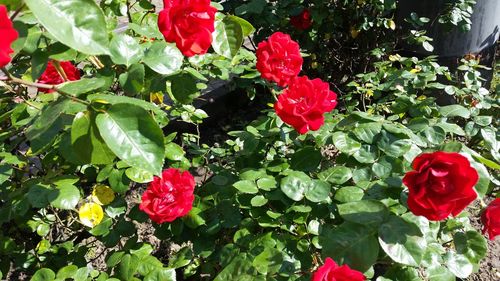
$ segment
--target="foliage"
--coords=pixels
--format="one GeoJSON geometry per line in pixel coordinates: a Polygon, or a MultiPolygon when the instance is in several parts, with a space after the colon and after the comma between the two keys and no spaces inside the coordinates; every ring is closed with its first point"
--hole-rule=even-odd
{"type": "Polygon", "coordinates": [[[306,7],[302,1],[233,0],[210,4],[217,9],[212,44],[207,54],[184,57],[175,43],[166,42],[158,29],[156,9],[152,1],[37,0],[0,0],[10,10],[19,38],[13,43],[13,62],[1,70],[0,95],[0,279],[26,276],[32,280],[310,280],[314,272],[330,258],[377,281],[436,280],[452,281],[475,273],[487,252],[486,238],[471,224],[471,217],[484,207],[484,200],[498,194],[500,183],[499,85],[492,92],[484,87],[479,59],[464,58],[456,72],[438,64],[435,57],[403,57],[393,50],[395,1],[308,1],[314,25],[308,31],[293,30],[288,20],[306,7]],[[212,82],[234,79],[241,92],[271,100],[287,91],[266,82],[255,68],[256,57],[250,46],[277,30],[286,31],[300,42],[301,51],[310,54],[305,59],[304,73],[333,81],[332,90],[337,91],[338,109],[326,113],[320,130],[300,134],[280,119],[275,110],[267,109],[241,129],[233,126],[220,144],[203,144],[200,134],[183,133],[168,126],[173,120],[190,123],[199,130],[208,113],[195,106],[212,82]],[[419,153],[436,151],[459,152],[467,158],[480,177],[475,187],[479,202],[455,217],[436,222],[413,214],[407,204],[408,188],[401,182],[419,153]],[[157,225],[139,207],[146,185],[164,187],[158,177],[169,167],[192,172],[195,176],[194,201],[188,215],[157,225]],[[50,61],[61,75],[60,62],[71,61],[82,73],[81,79],[53,85],[39,83],[50,61]],[[351,68],[360,58],[366,62],[358,68],[351,68]],[[256,92],[257,83],[270,91],[256,92]],[[330,62],[342,58],[341,67],[330,62]],[[37,92],[37,87],[53,92],[37,92]],[[445,105],[442,99],[455,101],[445,105]]]}

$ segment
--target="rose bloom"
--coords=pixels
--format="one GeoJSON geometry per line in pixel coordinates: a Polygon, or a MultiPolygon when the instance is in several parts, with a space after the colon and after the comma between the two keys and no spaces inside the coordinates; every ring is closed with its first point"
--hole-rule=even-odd
{"type": "Polygon", "coordinates": [[[301,70],[303,62],[303,58],[301,57],[299,44],[291,39],[290,35],[279,32],[276,32],[269,37],[267,41],[263,41],[258,44],[258,48],[256,54],[257,58],[256,69],[260,72],[262,77],[268,81],[275,82],[281,87],[287,86],[290,80],[297,76],[301,70]]]}
{"type": "MultiPolygon", "coordinates": [[[[39,78],[38,82],[42,84],[53,85],[57,85],[65,82],[65,80],[57,70],[52,61],[49,61],[46,69],[39,78]]],[[[80,72],[71,62],[67,61],[60,61],[59,64],[64,72],[68,81],[72,81],[79,80],[81,76],[80,77],[80,72]]],[[[45,89],[39,89],[39,91],[48,93],[53,92],[53,90],[45,89]]]]}
{"type": "Polygon", "coordinates": [[[329,84],[317,78],[312,80],[305,76],[294,78],[288,87],[278,96],[278,100],[274,106],[276,113],[283,121],[296,129],[300,134],[304,134],[310,130],[317,130],[324,124],[324,113],[329,112],[335,108],[337,104],[337,95],[329,89],[329,84]]]}
{"type": "Polygon", "coordinates": [[[290,17],[290,22],[296,29],[301,30],[305,30],[311,27],[312,25],[312,20],[310,11],[308,9],[304,9],[301,13],[295,16],[290,17]]]}
{"type": "Polygon", "coordinates": [[[18,32],[15,30],[7,12],[7,8],[3,5],[0,5],[0,67],[4,67],[10,63],[11,59],[10,55],[14,52],[11,47],[11,45],[18,37],[18,32]]]}
{"type": "Polygon", "coordinates": [[[478,182],[478,174],[476,170],[472,168],[467,158],[457,153],[451,153],[438,151],[433,153],[424,153],[415,158],[412,164],[414,170],[407,173],[403,179],[403,183],[409,188],[408,202],[408,206],[413,214],[423,216],[432,221],[439,221],[447,218],[450,214],[456,216],[473,201],[476,199],[477,195],[473,187],[478,182]]]}
{"type": "Polygon", "coordinates": [[[140,210],[144,211],[153,221],[159,224],[166,222],[171,222],[178,218],[187,215],[191,209],[194,199],[194,193],[195,182],[193,176],[187,171],[182,172],[178,169],[170,168],[163,171],[161,178],[157,177],[150,183],[147,189],[142,196],[142,201],[139,206],[140,210]]]}
{"type": "Polygon", "coordinates": [[[347,265],[338,266],[331,258],[326,258],[324,265],[317,269],[317,271],[313,275],[311,280],[314,281],[362,281],[366,280],[365,276],[360,272],[352,269],[347,265]]]}
{"type": "Polygon", "coordinates": [[[210,0],[164,0],[164,9],[160,12],[158,20],[158,25],[161,32],[164,36],[167,42],[175,42],[177,47],[185,56],[190,57],[199,54],[205,54],[210,47],[212,42],[212,33],[215,29],[214,25],[216,9],[210,5],[210,0]]]}
{"type": "Polygon", "coordinates": [[[489,204],[482,214],[481,219],[483,226],[483,233],[488,233],[490,240],[494,240],[496,236],[500,235],[500,198],[497,198],[489,204]]]}

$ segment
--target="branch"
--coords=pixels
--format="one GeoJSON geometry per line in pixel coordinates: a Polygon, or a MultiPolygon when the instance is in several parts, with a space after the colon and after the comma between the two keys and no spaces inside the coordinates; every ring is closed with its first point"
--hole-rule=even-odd
{"type": "Polygon", "coordinates": [[[57,85],[51,85],[33,82],[23,80],[13,76],[7,69],[3,68],[1,68],[2,72],[3,72],[7,75],[7,79],[5,79],[5,81],[13,83],[20,85],[42,89],[52,90],[57,92],[63,96],[72,100],[86,105],[90,105],[90,103],[89,102],[78,98],[70,94],[59,89],[57,85]]]}

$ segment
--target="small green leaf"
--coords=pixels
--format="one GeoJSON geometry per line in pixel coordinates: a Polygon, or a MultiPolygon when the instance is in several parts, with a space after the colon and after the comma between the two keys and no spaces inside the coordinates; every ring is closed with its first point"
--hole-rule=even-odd
{"type": "Polygon", "coordinates": [[[326,182],[318,180],[313,180],[305,194],[306,199],[310,200],[309,201],[317,203],[322,202],[326,202],[330,201],[330,195],[331,185],[326,182]]]}
{"type": "Polygon", "coordinates": [[[321,152],[317,150],[313,147],[308,146],[300,149],[292,155],[290,163],[292,169],[302,171],[314,171],[319,165],[322,159],[321,152]]]}
{"type": "Polygon", "coordinates": [[[336,166],[331,168],[330,168],[318,174],[318,178],[324,181],[330,182],[330,183],[339,185],[344,183],[348,181],[348,180],[352,178],[352,171],[350,168],[341,166],[336,166]]]}
{"type": "Polygon", "coordinates": [[[250,194],[254,194],[258,193],[258,188],[255,182],[248,180],[242,180],[233,184],[234,187],[240,191],[244,193],[250,194]]]}
{"type": "Polygon", "coordinates": [[[51,269],[46,268],[42,268],[42,269],[37,270],[30,280],[31,281],[52,281],[54,280],[56,275],[55,274],[51,269]]]}
{"type": "Polygon", "coordinates": [[[358,142],[343,132],[334,132],[336,133],[332,134],[332,139],[333,143],[337,149],[343,153],[350,154],[352,154],[357,151],[361,147],[361,143],[358,142]]]}
{"type": "Polygon", "coordinates": [[[457,116],[465,118],[469,118],[470,116],[470,111],[466,108],[463,106],[456,104],[454,105],[443,106],[439,108],[439,112],[445,117],[457,117],[457,116]]]}
{"type": "Polygon", "coordinates": [[[344,220],[361,224],[380,224],[386,220],[389,214],[387,207],[382,203],[378,201],[374,200],[360,200],[362,201],[351,202],[343,204],[338,204],[338,211],[340,215],[344,220]]]}

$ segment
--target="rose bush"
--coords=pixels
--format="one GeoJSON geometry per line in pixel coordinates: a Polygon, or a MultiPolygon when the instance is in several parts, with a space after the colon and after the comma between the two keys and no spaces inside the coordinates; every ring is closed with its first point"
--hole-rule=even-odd
{"type": "MultiPolygon", "coordinates": [[[[396,1],[309,1],[306,8],[303,1],[167,1],[158,8],[153,1],[3,0],[8,10],[2,22],[11,22],[19,37],[14,41],[0,35],[1,51],[7,50],[10,62],[0,73],[0,279],[63,280],[275,280],[372,280],[377,281],[430,280],[451,281],[468,278],[478,270],[494,279],[484,259],[489,249],[477,219],[482,202],[498,196],[499,176],[498,91],[483,88],[480,60],[466,59],[455,73],[438,64],[434,58],[405,58],[393,50],[392,15],[396,1]],[[219,92],[205,93],[221,84],[234,91],[223,106],[215,105],[215,113],[228,120],[204,123],[207,113],[203,110],[219,92]],[[305,31],[298,30],[290,23],[290,15],[297,15],[308,8],[314,24],[305,31]],[[437,92],[456,97],[456,104],[439,106],[433,96],[437,92]],[[235,113],[218,111],[241,102],[245,105],[235,113]],[[257,49],[254,44],[274,33],[257,49]],[[56,82],[44,84],[44,73],[56,82]],[[257,30],[241,16],[256,22],[257,30]],[[45,88],[54,94],[40,94],[45,88]],[[246,92],[251,101],[242,101],[246,92]]],[[[485,234],[496,228],[494,205],[482,213],[485,234]]]]}

